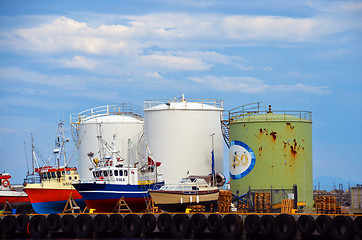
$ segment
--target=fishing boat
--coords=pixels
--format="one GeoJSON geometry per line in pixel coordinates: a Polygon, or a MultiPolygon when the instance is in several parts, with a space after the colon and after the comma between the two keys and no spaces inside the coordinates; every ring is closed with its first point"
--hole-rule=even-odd
{"type": "MultiPolygon", "coordinates": [[[[55,143],[55,148],[52,155],[45,163],[42,167],[34,167],[35,165],[39,165],[33,149],[33,165],[35,174],[40,178],[40,182],[36,183],[28,183],[24,188],[29,197],[32,206],[36,213],[41,214],[45,214],[62,213],[69,198],[73,198],[78,206],[81,208],[85,208],[85,203],[81,196],[72,185],[72,181],[78,181],[79,177],[76,167],[69,167],[69,162],[66,158],[65,149],[65,143],[70,141],[64,137],[63,121],[58,124],[58,132],[55,143]],[[53,157],[54,161],[54,165],[50,165],[50,161],[53,157]]],[[[32,148],[34,149],[34,144],[32,144],[32,148]]]]}
{"type": "Polygon", "coordinates": [[[171,212],[184,212],[187,207],[191,205],[203,205],[208,208],[211,204],[215,204],[217,202],[219,195],[219,191],[218,186],[212,185],[203,178],[191,177],[184,178],[177,184],[164,185],[158,190],[149,190],[149,193],[156,206],[166,211],[171,212]]]}
{"type": "Polygon", "coordinates": [[[0,210],[5,210],[16,209],[17,214],[18,213],[27,213],[30,209],[31,211],[31,204],[28,196],[25,191],[24,193],[23,186],[24,185],[12,185],[9,180],[12,176],[8,173],[0,173],[0,210]]]}
{"type": "MultiPolygon", "coordinates": [[[[87,204],[88,209],[96,209],[93,211],[107,213],[112,212],[122,197],[133,212],[140,212],[146,209],[149,198],[148,190],[153,189],[158,189],[165,184],[162,179],[162,175],[157,173],[157,168],[160,164],[149,157],[141,167],[136,167],[140,162],[131,163],[129,155],[127,161],[121,157],[119,153],[116,149],[115,139],[117,135],[114,135],[112,145],[108,144],[98,135],[99,140],[108,152],[101,154],[100,160],[95,157],[94,153],[87,153],[94,166],[91,170],[94,178],[90,180],[82,180],[77,183],[73,183],[73,185],[81,195],[87,204]]],[[[130,147],[130,139],[128,143],[130,147]]],[[[103,152],[100,149],[99,153],[103,152]]]]}

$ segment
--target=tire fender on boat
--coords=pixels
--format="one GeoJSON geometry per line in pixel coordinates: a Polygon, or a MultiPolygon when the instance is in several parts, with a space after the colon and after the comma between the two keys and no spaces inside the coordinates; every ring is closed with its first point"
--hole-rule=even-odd
{"type": "Polygon", "coordinates": [[[221,217],[219,214],[213,214],[209,215],[209,216],[207,220],[207,226],[210,232],[214,233],[218,233],[220,229],[221,217]]]}
{"type": "Polygon", "coordinates": [[[50,231],[54,231],[54,232],[59,230],[60,228],[60,220],[61,220],[59,215],[57,214],[49,214],[46,219],[46,224],[49,232],[50,231]]]}
{"type": "Polygon", "coordinates": [[[8,215],[3,218],[3,232],[7,235],[13,234],[16,230],[17,226],[17,220],[15,216],[8,215]]]}
{"type": "Polygon", "coordinates": [[[344,240],[351,239],[352,237],[353,231],[352,226],[353,222],[351,218],[347,216],[343,216],[339,215],[341,216],[336,216],[331,222],[331,234],[334,240],[344,240]]]}
{"type": "Polygon", "coordinates": [[[309,215],[302,215],[298,218],[297,223],[297,228],[302,235],[308,235],[312,234],[315,230],[315,221],[313,217],[309,215]]]}
{"type": "Polygon", "coordinates": [[[133,214],[129,214],[125,216],[123,220],[122,229],[123,235],[127,238],[135,238],[139,237],[140,233],[141,233],[140,218],[138,215],[133,214]]]}
{"type": "Polygon", "coordinates": [[[274,217],[271,215],[264,215],[260,218],[259,223],[259,228],[260,234],[265,235],[271,235],[273,232],[273,227],[274,217]]]}
{"type": "Polygon", "coordinates": [[[360,238],[362,239],[362,216],[359,216],[355,218],[352,225],[354,233],[360,238]]]}
{"type": "Polygon", "coordinates": [[[201,233],[205,231],[207,225],[207,221],[205,215],[200,213],[196,213],[195,215],[194,213],[190,220],[190,224],[191,230],[195,233],[201,233]]]}
{"type": "Polygon", "coordinates": [[[37,216],[33,216],[30,220],[28,228],[29,234],[34,238],[45,238],[48,232],[46,222],[46,217],[43,215],[35,215],[37,216]]]}
{"type": "Polygon", "coordinates": [[[160,215],[159,216],[157,220],[157,226],[159,230],[160,231],[164,233],[168,232],[170,229],[171,219],[171,215],[166,213],[164,213],[160,215]]]}
{"type": "Polygon", "coordinates": [[[330,231],[331,218],[329,216],[325,215],[321,215],[317,217],[316,222],[316,228],[317,232],[321,235],[327,235],[330,231]]]}
{"type": "Polygon", "coordinates": [[[17,216],[16,221],[17,222],[16,227],[17,231],[23,233],[27,231],[27,229],[29,221],[29,216],[25,214],[20,214],[22,215],[17,216]]]}
{"type": "Polygon", "coordinates": [[[109,221],[109,217],[105,214],[97,214],[93,220],[94,226],[94,232],[98,234],[101,234],[106,232],[108,228],[109,221]]]}
{"type": "Polygon", "coordinates": [[[115,233],[115,232],[119,232],[121,231],[121,227],[122,225],[123,219],[122,215],[118,214],[113,214],[109,217],[109,221],[108,226],[109,231],[115,233]]]}
{"type": "Polygon", "coordinates": [[[73,215],[65,215],[61,218],[60,223],[60,227],[63,233],[65,233],[69,234],[73,233],[73,228],[75,219],[73,215]]]}
{"type": "Polygon", "coordinates": [[[145,234],[151,233],[155,230],[156,226],[156,219],[154,215],[152,214],[145,214],[141,217],[140,221],[141,229],[145,234]]]}
{"type": "Polygon", "coordinates": [[[88,238],[92,236],[93,230],[93,220],[91,216],[87,214],[81,214],[75,218],[74,225],[74,232],[77,238],[88,238]]]}
{"type": "Polygon", "coordinates": [[[276,238],[280,240],[284,240],[293,239],[296,233],[297,228],[296,227],[296,223],[294,217],[288,214],[280,214],[274,219],[273,228],[273,233],[276,238]]]}
{"type": "Polygon", "coordinates": [[[233,238],[239,238],[241,235],[243,231],[243,222],[239,215],[233,214],[228,214],[222,219],[221,224],[221,231],[224,237],[228,239],[233,238]]]}
{"type": "Polygon", "coordinates": [[[247,233],[251,235],[254,235],[259,233],[259,223],[260,217],[257,215],[249,215],[245,218],[244,223],[244,228],[247,233]]]}
{"type": "Polygon", "coordinates": [[[173,237],[179,239],[183,238],[187,238],[190,234],[190,228],[189,217],[185,214],[177,214],[172,217],[170,230],[173,237]]]}

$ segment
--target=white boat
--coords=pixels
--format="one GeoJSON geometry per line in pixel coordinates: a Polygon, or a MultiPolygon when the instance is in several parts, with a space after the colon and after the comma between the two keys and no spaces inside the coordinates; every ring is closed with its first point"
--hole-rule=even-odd
{"type": "MultiPolygon", "coordinates": [[[[0,173],[0,209],[3,210],[5,206],[5,204],[9,204],[13,209],[17,209],[18,214],[19,213],[23,212],[27,213],[30,209],[31,211],[31,206],[30,201],[28,195],[24,192],[23,187],[22,185],[11,185],[9,180],[12,176],[8,173],[0,173]]],[[[8,205],[6,210],[10,210],[8,205]]]]}
{"type": "Polygon", "coordinates": [[[190,177],[188,178],[184,178],[177,184],[165,185],[158,190],[149,190],[149,194],[150,194],[156,206],[166,211],[173,212],[184,212],[187,206],[194,205],[202,205],[206,206],[206,210],[212,204],[216,203],[219,197],[219,191],[218,187],[206,182],[203,178],[190,177]]]}

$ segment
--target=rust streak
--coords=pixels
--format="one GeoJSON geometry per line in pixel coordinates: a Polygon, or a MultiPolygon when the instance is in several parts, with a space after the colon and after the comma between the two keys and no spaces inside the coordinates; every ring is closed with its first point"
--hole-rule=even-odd
{"type": "Polygon", "coordinates": [[[273,131],[273,132],[270,133],[271,137],[272,136],[275,141],[276,139],[276,137],[277,133],[273,131]]]}

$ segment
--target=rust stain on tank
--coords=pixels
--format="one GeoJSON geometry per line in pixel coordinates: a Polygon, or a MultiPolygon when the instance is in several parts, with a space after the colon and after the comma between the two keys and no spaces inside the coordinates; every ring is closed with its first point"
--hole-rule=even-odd
{"type": "Polygon", "coordinates": [[[294,158],[297,153],[297,145],[298,147],[296,140],[296,139],[293,140],[294,144],[291,146],[290,147],[292,156],[293,156],[294,158]]]}
{"type": "Polygon", "coordinates": [[[293,124],[292,126],[291,123],[287,122],[286,125],[289,126],[289,127],[292,131],[294,128],[293,124]]]}
{"type": "Polygon", "coordinates": [[[277,133],[273,131],[269,134],[274,138],[272,139],[276,140],[276,137],[277,133]]]}

